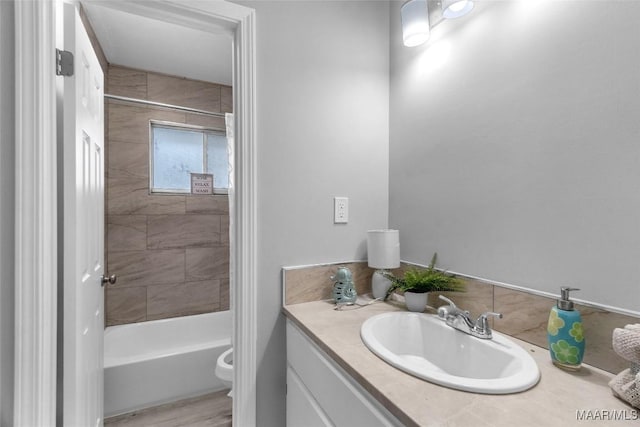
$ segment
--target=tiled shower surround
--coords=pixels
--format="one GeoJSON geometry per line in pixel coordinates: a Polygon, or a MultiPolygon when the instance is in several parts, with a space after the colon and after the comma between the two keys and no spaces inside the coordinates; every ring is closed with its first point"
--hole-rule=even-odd
{"type": "MultiPolygon", "coordinates": [[[[203,126],[224,131],[224,118],[181,111],[175,109],[152,107],[137,103],[108,100],[106,104],[106,127],[105,138],[107,142],[106,187],[106,245],[107,271],[118,276],[116,284],[106,286],[106,326],[224,310],[229,308],[229,208],[227,195],[202,196],[149,194],[149,120],[157,120],[203,126]]],[[[105,93],[109,94],[214,112],[231,112],[232,105],[231,87],[186,79],[116,66],[109,66],[105,93]]]]}

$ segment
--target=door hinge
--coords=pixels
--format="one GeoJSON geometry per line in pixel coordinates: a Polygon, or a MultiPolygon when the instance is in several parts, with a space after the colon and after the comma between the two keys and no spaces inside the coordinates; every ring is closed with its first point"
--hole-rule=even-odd
{"type": "Polygon", "coordinates": [[[68,76],[72,76],[74,71],[74,58],[72,53],[68,51],[63,51],[56,48],[56,75],[68,76]]]}

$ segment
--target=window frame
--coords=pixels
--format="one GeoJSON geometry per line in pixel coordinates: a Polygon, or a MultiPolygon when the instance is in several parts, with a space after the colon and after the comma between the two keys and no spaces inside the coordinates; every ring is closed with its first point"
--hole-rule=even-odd
{"type": "MultiPolygon", "coordinates": [[[[152,120],[149,120],[149,195],[188,195],[192,194],[190,188],[185,190],[179,189],[154,188],[154,163],[155,159],[154,152],[154,127],[159,128],[182,130],[189,131],[198,131],[202,133],[203,137],[202,145],[203,161],[203,170],[207,167],[208,163],[207,146],[205,135],[208,133],[226,137],[226,130],[189,124],[158,120],[152,120]]],[[[228,195],[228,188],[213,187],[213,195],[228,195]]],[[[200,173],[210,173],[208,171],[200,173]]]]}

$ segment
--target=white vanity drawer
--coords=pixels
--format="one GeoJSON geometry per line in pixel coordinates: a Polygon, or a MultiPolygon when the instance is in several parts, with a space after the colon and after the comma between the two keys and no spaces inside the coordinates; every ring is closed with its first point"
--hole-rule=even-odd
{"type": "Polygon", "coordinates": [[[327,416],[298,376],[288,364],[287,369],[287,405],[286,420],[287,426],[294,427],[300,426],[309,427],[333,427],[334,425],[327,416]]]}
{"type": "MultiPolygon", "coordinates": [[[[401,426],[399,422],[358,384],[353,380],[314,343],[301,332],[291,321],[287,319],[287,349],[288,369],[292,369],[333,425],[341,427],[401,426]]],[[[287,395],[287,417],[289,417],[289,403],[294,401],[287,395]]],[[[299,385],[288,385],[288,394],[299,385]]],[[[288,427],[298,427],[296,424],[288,427]]]]}

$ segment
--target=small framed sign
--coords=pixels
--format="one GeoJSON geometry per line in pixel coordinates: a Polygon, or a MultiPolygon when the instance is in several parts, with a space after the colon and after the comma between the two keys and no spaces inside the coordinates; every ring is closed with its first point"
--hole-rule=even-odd
{"type": "Polygon", "coordinates": [[[191,173],[191,194],[204,195],[213,195],[213,174],[209,174],[191,173]]]}

